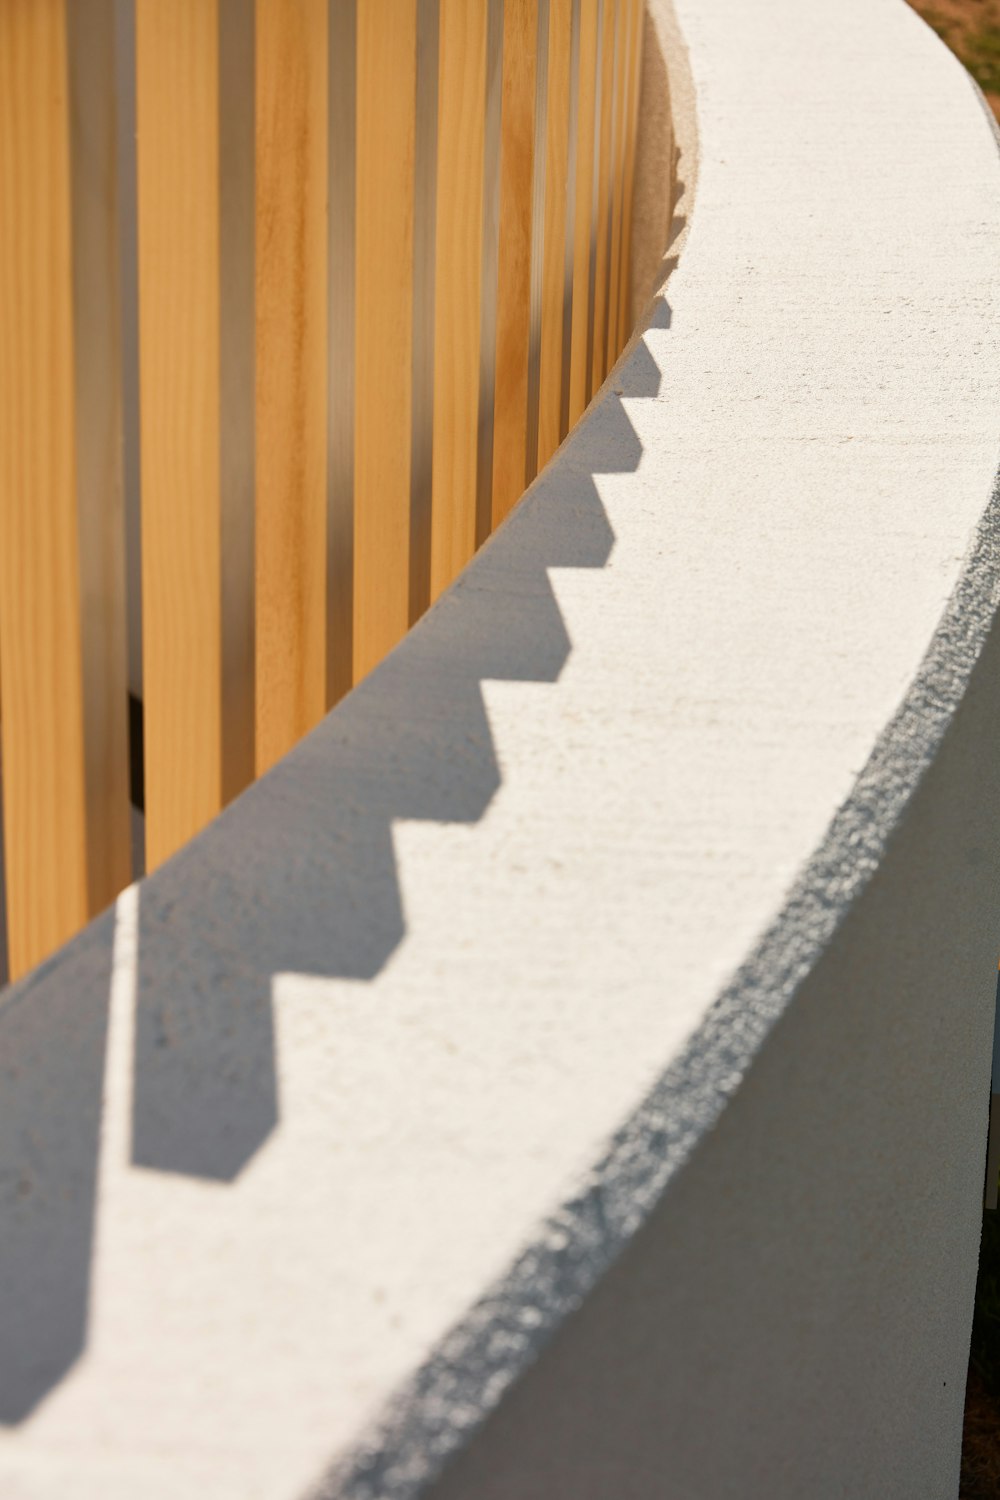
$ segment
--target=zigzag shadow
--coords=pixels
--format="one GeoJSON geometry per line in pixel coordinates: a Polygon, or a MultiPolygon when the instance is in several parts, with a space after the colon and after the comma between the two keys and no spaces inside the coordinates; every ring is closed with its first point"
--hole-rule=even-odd
{"type": "Polygon", "coordinates": [[[5,993],[0,1010],[0,1424],[21,1423],[81,1354],[86,1338],[96,1203],[113,924],[110,914],[91,926],[73,944],[72,978],[60,977],[57,958],[5,993]]]}
{"type": "MultiPolygon", "coordinates": [[[[548,568],[602,567],[614,542],[593,475],[635,469],[642,450],[619,397],[655,397],[660,374],[640,342],[567,446],[468,570],[389,657],[296,750],[141,887],[134,1057],[133,1162],[145,1167],[230,1183],[266,1141],[279,1117],[271,991],[273,975],[288,971],[372,981],[407,935],[391,828],[398,819],[475,824],[502,783],[480,685],[486,680],[555,683],[572,649],[548,576],[548,568]]],[[[0,1425],[21,1424],[61,1381],[87,1345],[114,919],[112,910],[3,998],[0,1024],[0,1425]]],[[[669,327],[669,308],[661,299],[650,322],[669,327]]]]}
{"type": "Polygon", "coordinates": [[[481,818],[502,782],[480,685],[487,680],[555,683],[572,649],[548,576],[548,568],[603,567],[614,539],[592,475],[634,469],[642,451],[618,394],[651,396],[659,389],[659,372],[642,344],[615,386],[589,416],[566,451],[464,574],[395,651],[279,766],[142,890],[135,1058],[133,1161],[142,1166],[224,1181],[233,1179],[272,1131],[278,1117],[271,976],[289,970],[319,976],[372,980],[406,936],[392,826],[401,819],[473,824],[481,818]]]}

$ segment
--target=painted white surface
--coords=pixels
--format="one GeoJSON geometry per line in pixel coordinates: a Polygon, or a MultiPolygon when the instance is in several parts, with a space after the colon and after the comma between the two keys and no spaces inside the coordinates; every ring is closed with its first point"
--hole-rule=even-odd
{"type": "Polygon", "coordinates": [[[1000,433],[1000,157],[968,78],[899,0],[677,0],[698,107],[699,175],[690,233],[652,322],[597,406],[497,537],[395,654],[294,753],[192,846],[9,998],[0,1020],[0,1163],[11,1197],[1,1228],[0,1489],[9,1499],[296,1500],[322,1480],[326,1495],[411,1496],[534,1359],[534,1367],[440,1485],[442,1497],[942,1495],[956,1469],[984,1135],[995,950],[996,855],[975,820],[993,818],[989,691],[944,760],[937,749],[994,617],[989,509],[1000,433]],[[788,1005],[789,1013],[686,1171],[678,1174],[788,1005]],[[947,817],[910,794],[936,760],[947,817]],[[581,1312],[571,1309],[625,1250],[581,1312]]]}

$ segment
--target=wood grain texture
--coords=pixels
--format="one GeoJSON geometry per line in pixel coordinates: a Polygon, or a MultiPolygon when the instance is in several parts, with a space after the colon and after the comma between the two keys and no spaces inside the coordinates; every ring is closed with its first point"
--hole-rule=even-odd
{"type": "Polygon", "coordinates": [[[524,488],[527,447],[532,195],[537,46],[537,0],[505,0],[504,10],[497,322],[492,518],[496,527],[518,500],[524,488]]]}
{"type": "Polygon", "coordinates": [[[622,257],[619,298],[619,323],[623,343],[631,333],[633,315],[632,302],[632,231],[636,149],[645,10],[642,0],[629,0],[633,23],[631,29],[625,124],[625,150],[623,204],[622,257]]]}
{"type": "Polygon", "coordinates": [[[598,0],[581,0],[580,25],[578,121],[576,174],[571,358],[569,408],[569,427],[573,426],[585,410],[588,399],[588,347],[591,310],[590,295],[590,262],[593,208],[594,145],[598,20],[598,0]]]}
{"type": "Polygon", "coordinates": [[[567,199],[567,176],[569,153],[569,137],[572,0],[550,0],[550,27],[548,57],[548,114],[546,124],[546,184],[539,401],[538,468],[542,468],[559,444],[560,434],[567,199]]]}
{"type": "Polygon", "coordinates": [[[147,871],[155,868],[217,813],[221,805],[221,707],[219,365],[218,42],[218,10],[215,0],[136,0],[136,38],[144,715],[147,871]]]}
{"type": "Polygon", "coordinates": [[[408,628],[412,363],[412,280],[416,57],[416,0],[358,0],[357,38],[356,363],[355,447],[354,676],[361,678],[394,646],[408,628]]]}
{"type": "Polygon", "coordinates": [[[493,524],[493,479],[499,231],[504,0],[487,0],[487,43],[481,285],[478,446],[477,453],[476,544],[481,545],[491,533],[493,524]]]}
{"type": "Polygon", "coordinates": [[[326,708],[327,440],[327,228],[328,14],[326,0],[256,0],[256,144],[257,156],[256,215],[256,763],[260,775],[321,719],[326,708]]]}
{"type": "Polygon", "coordinates": [[[620,352],[622,343],[620,325],[620,290],[625,147],[625,130],[631,14],[632,10],[630,0],[618,0],[615,58],[614,106],[612,150],[611,216],[608,311],[607,363],[609,369],[620,352]]]}
{"type": "Polygon", "coordinates": [[[613,106],[615,62],[615,21],[619,0],[604,0],[601,70],[598,173],[597,178],[597,200],[594,206],[596,230],[592,352],[590,378],[590,394],[595,393],[602,383],[608,368],[607,347],[609,289],[608,285],[611,169],[613,106]]]}
{"type": "Polygon", "coordinates": [[[439,0],[417,0],[416,82],[415,103],[411,349],[411,423],[408,619],[410,626],[428,609],[431,598],[431,548],[433,485],[436,265],[437,155],[438,137],[439,0]]]}
{"type": "Polygon", "coordinates": [[[329,211],[328,215],[327,458],[327,578],[326,664],[327,706],[332,707],[353,685],[354,462],[355,376],[355,269],[357,0],[343,0],[329,10],[328,161],[329,211]]]}
{"type": "Polygon", "coordinates": [[[132,878],[128,756],[121,331],[117,206],[114,0],[75,0],[66,10],[69,57],[75,419],[89,911],[92,915],[110,903],[132,878]]]}
{"type": "Polygon", "coordinates": [[[219,38],[220,408],[222,796],[227,803],[252,781],[255,773],[255,569],[254,546],[255,475],[255,283],[255,112],[254,89],[255,47],[254,0],[219,0],[219,38]]]}
{"type": "Polygon", "coordinates": [[[431,552],[431,598],[437,598],[475,551],[479,383],[484,131],[486,99],[487,6],[463,0],[440,0],[436,249],[433,472],[431,552]]]}
{"type": "Polygon", "coordinates": [[[74,932],[88,917],[84,752],[77,519],[72,298],[69,107],[65,0],[6,0],[0,7],[0,384],[0,662],[5,852],[10,976],[23,973],[74,932]]]}

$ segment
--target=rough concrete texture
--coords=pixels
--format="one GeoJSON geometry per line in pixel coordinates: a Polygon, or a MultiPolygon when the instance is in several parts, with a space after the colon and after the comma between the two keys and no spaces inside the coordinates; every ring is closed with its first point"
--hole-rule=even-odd
{"type": "Polygon", "coordinates": [[[309,1495],[371,1500],[695,1500],[954,1495],[983,1164],[997,942],[1000,701],[995,478],[1000,419],[1000,159],[985,113],[960,67],[900,0],[677,0],[699,115],[699,186],[678,268],[602,398],[503,529],[399,649],[314,734],[183,853],[10,995],[1,1014],[0,1489],[6,1500],[300,1500],[309,1495]]]}

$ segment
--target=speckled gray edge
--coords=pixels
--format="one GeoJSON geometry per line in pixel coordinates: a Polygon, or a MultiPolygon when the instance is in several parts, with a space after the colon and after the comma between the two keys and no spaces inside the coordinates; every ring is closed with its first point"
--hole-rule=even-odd
{"type": "Polygon", "coordinates": [[[768,1033],[790,1003],[878,866],[960,703],[1000,602],[1000,473],[972,551],[912,688],[882,736],[819,849],[800,875],[780,915],[716,1002],[681,1056],[668,1068],[592,1169],[576,1195],[545,1223],[533,1244],[451,1332],[396,1400],[369,1439],[310,1492],[315,1500],[410,1500],[438,1472],[446,1459],[467,1442],[519,1374],[532,1362],[560,1323],[576,1308],[651,1213],[672,1178],[719,1116],[743,1079],[768,1033]]]}
{"type": "MultiPolygon", "coordinates": [[[[788,1007],[882,861],[889,841],[934,758],[962,699],[1000,605],[1000,453],[992,492],[958,581],[915,679],[821,843],[798,877],[779,916],[714,1003],[701,1027],[620,1129],[569,1200],[542,1225],[534,1241],[447,1335],[414,1377],[398,1392],[372,1430],[309,1491],[310,1500],[408,1500],[419,1495],[494,1410],[507,1389],[536,1358],[562,1322],[576,1309],[651,1214],[675,1175],[719,1117],[747,1074],[767,1035],[788,1007]]],[[[674,78],[687,61],[675,45],[670,60],[671,92],[690,96],[690,80],[674,78]]],[[[628,369],[635,338],[609,378],[628,369]]],[[[689,140],[687,162],[690,188],[692,154],[689,140]]]]}

